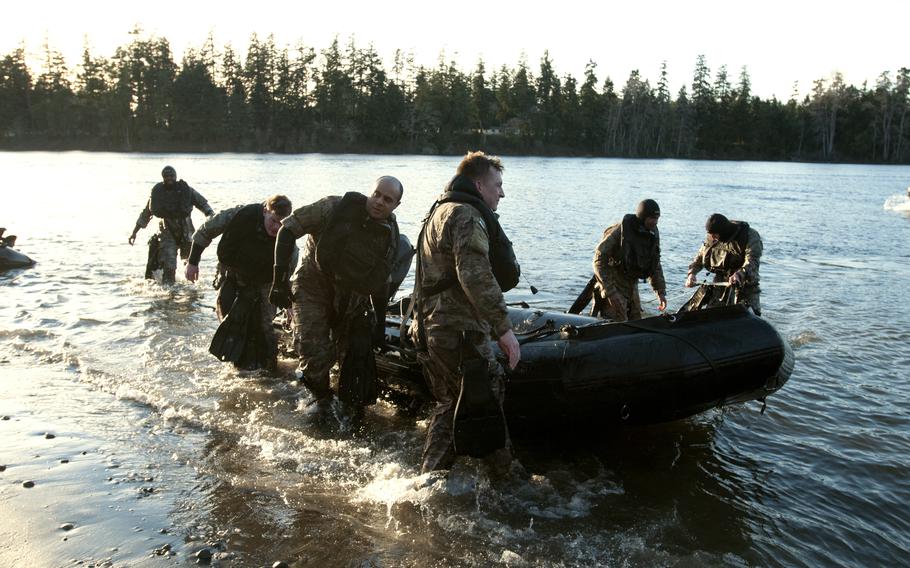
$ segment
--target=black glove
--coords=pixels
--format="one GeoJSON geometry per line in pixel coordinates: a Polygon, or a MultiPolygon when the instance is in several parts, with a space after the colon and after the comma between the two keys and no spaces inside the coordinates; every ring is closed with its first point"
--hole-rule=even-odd
{"type": "Polygon", "coordinates": [[[273,278],[271,288],[269,294],[269,303],[283,309],[291,307],[291,293],[288,279],[287,268],[281,266],[275,265],[273,271],[273,278]]]}

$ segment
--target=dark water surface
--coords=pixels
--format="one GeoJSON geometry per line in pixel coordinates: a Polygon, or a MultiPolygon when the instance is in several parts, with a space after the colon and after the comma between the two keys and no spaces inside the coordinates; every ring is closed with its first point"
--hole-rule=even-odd
{"type": "MultiPolygon", "coordinates": [[[[182,155],[2,153],[0,163],[6,182],[0,203],[0,225],[20,236],[18,249],[40,262],[35,268],[0,275],[0,412],[31,424],[50,423],[119,459],[155,469],[159,487],[147,499],[157,504],[178,561],[189,563],[193,542],[222,541],[222,565],[268,565],[279,559],[314,566],[486,565],[535,566],[894,566],[910,564],[910,381],[910,312],[907,307],[910,272],[910,207],[905,196],[910,167],[587,159],[507,158],[501,214],[529,281],[542,291],[533,297],[524,284],[507,298],[564,310],[588,278],[592,251],[602,231],[647,196],[660,202],[663,258],[671,310],[683,304],[685,268],[702,239],[704,219],[715,210],[750,222],[764,237],[763,314],[793,346],[797,361],[793,376],[762,415],[756,402],[661,426],[600,433],[582,443],[558,438],[518,440],[517,451],[531,478],[495,481],[480,464],[466,460],[444,481],[418,475],[425,423],[382,402],[369,410],[364,433],[309,426],[300,415],[307,394],[293,382],[234,373],[206,353],[216,322],[212,309],[214,246],[204,253],[201,282],[165,288],[142,280],[147,229],[132,248],[125,241],[161,167],[168,162],[217,209],[286,192],[298,206],[330,194],[367,189],[378,174],[397,175],[407,187],[399,216],[404,233],[415,239],[420,220],[458,162],[445,157],[182,155]]],[[[128,532],[109,534],[115,564],[131,550],[128,532]]],[[[646,310],[655,311],[653,293],[642,287],[646,310]]]]}

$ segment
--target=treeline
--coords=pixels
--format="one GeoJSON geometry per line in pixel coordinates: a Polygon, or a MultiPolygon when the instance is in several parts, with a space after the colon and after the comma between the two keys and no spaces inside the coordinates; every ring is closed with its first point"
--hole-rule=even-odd
{"type": "Polygon", "coordinates": [[[764,100],[753,94],[746,66],[733,78],[723,66],[712,73],[704,56],[697,57],[691,84],[671,94],[665,63],[655,86],[634,70],[621,86],[599,77],[596,62],[589,62],[581,78],[557,72],[547,52],[533,70],[523,58],[516,66],[487,69],[482,61],[469,73],[441,57],[436,67],[415,66],[412,56],[398,51],[389,70],[373,47],[358,47],[353,38],[343,48],[337,40],[321,51],[306,45],[278,48],[271,36],[264,41],[253,35],[243,58],[228,44],[218,53],[210,36],[201,48],[188,50],[178,66],[167,39],[133,30],[130,44],[120,47],[110,59],[93,56],[87,47],[79,64],[72,70],[59,52],[46,45],[40,74],[28,68],[24,46],[0,60],[0,149],[75,149],[128,151],[171,151],[457,153],[479,146],[493,152],[559,155],[832,161],[907,163],[910,158],[910,125],[908,120],[910,69],[881,73],[874,87],[846,85],[840,75],[814,81],[812,93],[801,100],[764,100]]]}

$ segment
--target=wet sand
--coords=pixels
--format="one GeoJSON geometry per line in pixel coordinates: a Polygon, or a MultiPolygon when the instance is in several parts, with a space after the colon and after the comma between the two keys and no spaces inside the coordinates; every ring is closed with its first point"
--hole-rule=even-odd
{"type": "MultiPolygon", "coordinates": [[[[71,381],[64,372],[56,372],[46,368],[35,370],[19,368],[7,361],[0,364],[0,509],[0,565],[13,567],[141,565],[154,560],[156,566],[169,565],[183,561],[206,543],[186,543],[181,531],[175,531],[167,516],[174,506],[175,496],[164,480],[179,463],[160,463],[130,449],[115,422],[131,418],[86,410],[86,414],[71,411],[72,399],[55,401],[56,397],[66,397],[68,389],[49,388],[51,378],[66,385],[71,381]],[[80,428],[79,422],[88,421],[110,423],[111,439],[86,434],[91,428],[80,428]]],[[[72,391],[82,390],[78,385],[72,384],[72,391]]]]}
{"type": "MultiPolygon", "coordinates": [[[[99,390],[86,384],[79,371],[59,365],[27,366],[27,356],[0,360],[0,560],[0,567],[215,565],[219,566],[290,566],[387,565],[377,557],[393,558],[391,565],[411,565],[435,546],[414,535],[400,542],[398,530],[388,526],[390,513],[380,504],[388,498],[389,488],[380,481],[369,489],[370,498],[339,510],[339,500],[346,498],[329,487],[310,486],[295,490],[282,476],[298,480],[298,474],[262,471],[236,437],[180,426],[178,417],[162,425],[161,415],[131,401],[128,393],[99,390]]],[[[424,517],[411,500],[427,498],[413,493],[411,486],[426,481],[418,475],[392,493],[403,493],[403,502],[392,504],[397,522],[422,527],[424,517]]],[[[438,555],[430,564],[444,561],[438,555]]],[[[395,471],[389,474],[401,483],[395,471]]]]}

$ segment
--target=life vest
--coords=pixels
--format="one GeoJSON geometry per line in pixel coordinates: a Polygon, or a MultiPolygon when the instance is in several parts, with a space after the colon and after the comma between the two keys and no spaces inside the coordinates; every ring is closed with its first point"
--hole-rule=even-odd
{"type": "Polygon", "coordinates": [[[635,214],[626,214],[622,220],[620,230],[620,258],[615,260],[621,265],[626,274],[637,279],[644,279],[650,277],[655,271],[659,255],[659,242],[656,234],[644,227],[635,214]]]}
{"type": "Polygon", "coordinates": [[[741,268],[745,262],[745,250],[748,243],[749,233],[749,224],[742,221],[730,221],[737,228],[728,241],[715,240],[705,251],[703,262],[705,269],[711,273],[729,276],[741,268]]]}
{"type": "Polygon", "coordinates": [[[152,214],[158,217],[167,219],[180,218],[184,218],[190,215],[193,207],[192,198],[192,192],[185,181],[179,180],[173,188],[169,188],[162,182],[157,183],[152,189],[150,201],[150,207],[152,214]]]}
{"type": "Polygon", "coordinates": [[[459,203],[471,205],[482,215],[489,237],[489,251],[488,255],[493,273],[502,292],[504,293],[516,287],[519,281],[521,272],[512,244],[502,228],[495,213],[480,197],[473,182],[465,176],[456,176],[450,183],[442,197],[434,204],[432,212],[439,205],[446,203],[459,203]]]}
{"type": "Polygon", "coordinates": [[[371,294],[379,291],[387,281],[396,257],[399,238],[399,229],[394,216],[382,221],[372,219],[366,212],[367,197],[357,192],[347,192],[333,210],[317,241],[315,253],[316,264],[322,272],[332,276],[344,286],[359,294],[371,294]]]}
{"type": "Polygon", "coordinates": [[[265,228],[262,204],[257,203],[244,206],[235,214],[223,232],[217,250],[218,259],[221,264],[240,273],[246,282],[253,284],[260,284],[271,280],[275,245],[275,238],[268,235],[265,228]]]}

